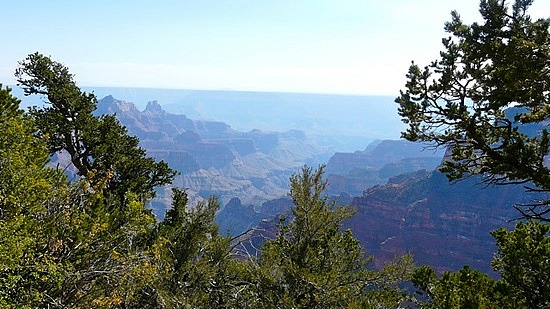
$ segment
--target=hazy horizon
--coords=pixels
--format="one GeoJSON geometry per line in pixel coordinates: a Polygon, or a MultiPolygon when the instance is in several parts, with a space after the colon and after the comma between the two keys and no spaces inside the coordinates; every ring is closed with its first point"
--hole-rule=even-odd
{"type": "MultiPolygon", "coordinates": [[[[336,1],[332,0],[278,1],[184,1],[162,0],[153,2],[139,1],[111,1],[100,0],[87,2],[71,1],[10,1],[2,4],[3,15],[0,24],[4,30],[2,40],[5,47],[0,52],[0,83],[15,84],[13,75],[18,63],[31,53],[38,52],[66,65],[80,86],[101,86],[280,92],[379,95],[396,96],[405,84],[405,76],[412,59],[422,66],[437,58],[442,47],[440,38],[448,36],[444,31],[444,22],[451,20],[451,11],[457,10],[467,24],[480,19],[479,0],[466,0],[384,1],[364,0],[336,1]]],[[[535,0],[530,12],[534,18],[550,16],[550,1],[535,0]]]]}
{"type": "MultiPolygon", "coordinates": [[[[399,139],[401,131],[404,127],[397,113],[397,105],[393,101],[394,97],[386,96],[322,94],[277,92],[259,92],[219,90],[169,89],[114,87],[82,87],[83,91],[93,92],[99,100],[109,95],[119,100],[134,103],[138,109],[143,110],[149,101],[157,101],[165,111],[175,114],[183,114],[192,119],[220,121],[230,125],[233,129],[244,132],[253,130],[285,132],[289,130],[301,130],[311,138],[317,138],[319,143],[332,147],[337,151],[349,151],[363,150],[372,141],[378,139],[399,139]]],[[[21,99],[23,107],[43,104],[40,96],[25,97],[21,88],[12,85],[14,95],[21,99]]]]}

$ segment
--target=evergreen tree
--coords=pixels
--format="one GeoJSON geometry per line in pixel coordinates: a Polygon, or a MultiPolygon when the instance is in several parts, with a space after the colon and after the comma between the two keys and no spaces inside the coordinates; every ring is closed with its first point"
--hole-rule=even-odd
{"type": "Polygon", "coordinates": [[[40,307],[48,293],[47,288],[62,282],[60,266],[47,254],[53,244],[47,236],[47,229],[44,224],[50,217],[52,208],[58,197],[58,191],[63,191],[64,179],[63,175],[45,166],[48,161],[48,152],[45,144],[33,135],[34,129],[33,122],[19,108],[20,101],[11,95],[9,88],[3,88],[0,83],[0,153],[0,308],[27,308],[40,307]]]}
{"type": "Polygon", "coordinates": [[[487,275],[466,266],[457,272],[446,271],[438,278],[434,270],[427,266],[421,266],[415,270],[412,276],[412,281],[419,290],[420,299],[417,303],[423,308],[506,308],[499,305],[495,297],[496,286],[497,284],[495,280],[488,277],[487,275]]]}
{"type": "Polygon", "coordinates": [[[196,306],[203,302],[203,306],[214,307],[222,307],[224,297],[217,294],[221,293],[219,284],[225,280],[217,276],[220,265],[229,257],[229,240],[218,235],[218,229],[214,222],[215,213],[219,208],[219,204],[215,198],[200,202],[194,207],[188,204],[187,192],[177,189],[173,189],[173,196],[172,209],[168,210],[164,220],[159,226],[159,242],[161,246],[161,260],[164,265],[165,278],[161,282],[166,293],[166,301],[175,307],[194,304],[196,306]]]}
{"type": "MultiPolygon", "coordinates": [[[[142,296],[139,292],[154,281],[157,259],[151,248],[153,242],[156,221],[151,211],[145,208],[145,201],[154,196],[154,187],[169,183],[175,174],[164,162],[157,162],[146,156],[145,150],[138,146],[139,140],[128,135],[126,130],[113,115],[97,117],[93,115],[97,101],[94,95],[81,92],[74,82],[67,68],[35,52],[22,62],[16,73],[19,83],[24,87],[26,94],[40,94],[46,97],[47,107],[31,109],[28,129],[23,130],[42,144],[45,158],[58,151],[67,151],[82,178],[58,191],[58,197],[45,208],[46,215],[40,216],[39,209],[32,209],[22,217],[27,221],[39,216],[40,220],[36,224],[41,232],[29,238],[36,242],[48,239],[41,249],[32,254],[40,254],[56,275],[56,280],[46,280],[40,284],[44,296],[40,301],[40,306],[69,307],[124,307],[134,303],[142,296]]],[[[46,161],[30,156],[28,160],[36,160],[34,164],[43,165],[46,161]]],[[[30,200],[43,198],[39,195],[20,196],[30,200]]],[[[22,140],[26,144],[33,145],[26,140],[22,140]]],[[[49,201],[41,200],[42,205],[49,201]]]]}
{"type": "Polygon", "coordinates": [[[513,232],[502,228],[491,233],[497,242],[498,252],[495,256],[492,263],[502,279],[496,280],[492,279],[485,275],[466,266],[458,272],[445,272],[438,278],[434,270],[427,266],[417,267],[412,276],[412,280],[422,296],[420,304],[424,307],[433,308],[548,308],[550,304],[550,225],[534,221],[530,221],[526,223],[519,222],[513,232]]]}
{"type": "Polygon", "coordinates": [[[295,205],[292,209],[293,219],[288,225],[281,221],[280,230],[276,238],[265,243],[261,250],[258,274],[264,277],[260,279],[262,304],[266,307],[303,308],[328,308],[375,307],[383,304],[397,306],[403,298],[395,284],[405,280],[412,262],[406,258],[396,264],[389,266],[386,271],[376,272],[366,269],[372,258],[365,258],[365,252],[350,230],[341,231],[342,224],[351,214],[350,209],[336,206],[334,201],[329,201],[328,197],[323,195],[327,184],[323,179],[323,166],[314,171],[305,166],[300,173],[292,176],[290,194],[295,205]]]}
{"type": "MultiPolygon", "coordinates": [[[[449,37],[443,39],[444,50],[439,58],[423,69],[413,62],[407,75],[406,88],[396,100],[399,105],[399,113],[409,128],[401,135],[408,140],[431,142],[438,146],[446,146],[452,149],[452,160],[446,161],[442,170],[452,179],[458,179],[470,174],[482,175],[489,184],[534,184],[533,190],[550,190],[550,171],[544,161],[549,151],[549,135],[546,128],[529,135],[521,128],[529,124],[543,124],[550,114],[550,84],[547,79],[550,68],[550,19],[532,20],[527,12],[533,0],[515,0],[509,11],[506,0],[481,0],[480,11],[483,18],[483,23],[463,24],[457,11],[452,13],[452,20],[444,25],[449,37]]],[[[518,208],[524,217],[548,220],[550,209],[548,200],[518,208]]]]}
{"type": "Polygon", "coordinates": [[[32,108],[31,114],[35,120],[39,136],[47,142],[51,154],[60,151],[68,151],[72,163],[77,169],[80,175],[87,178],[95,188],[100,188],[95,184],[102,183],[107,192],[116,197],[123,203],[127,193],[135,193],[142,202],[154,196],[154,187],[171,183],[176,171],[171,170],[165,162],[155,162],[152,158],[148,158],[144,149],[140,147],[138,138],[128,135],[126,130],[113,115],[93,116],[97,103],[95,95],[81,91],[75,83],[67,67],[38,53],[33,53],[21,62],[16,74],[18,82],[24,89],[26,95],[38,94],[44,96],[47,106],[40,108],[32,108]]]}
{"type": "MultiPolygon", "coordinates": [[[[515,0],[510,9],[505,0],[482,0],[479,7],[484,22],[465,25],[457,12],[452,12],[452,20],[444,26],[450,37],[443,39],[444,50],[440,58],[423,68],[413,63],[408,71],[406,88],[395,101],[399,104],[399,113],[409,128],[401,135],[408,140],[430,142],[437,146],[449,147],[453,160],[447,160],[442,169],[452,181],[471,175],[481,175],[487,184],[526,184],[527,191],[550,191],[550,170],[544,162],[549,152],[549,133],[545,127],[550,116],[550,85],[547,80],[550,69],[550,18],[532,20],[527,12],[534,0],[515,0]]],[[[533,221],[526,223],[519,223],[511,233],[502,228],[493,232],[499,251],[492,263],[503,278],[496,281],[466,267],[456,273],[446,272],[438,279],[434,271],[426,267],[419,268],[413,276],[413,281],[428,298],[432,307],[459,308],[544,308],[549,306],[548,269],[550,259],[548,225],[533,221]]],[[[542,199],[531,204],[516,206],[524,218],[550,222],[550,201],[542,199]]]]}
{"type": "Polygon", "coordinates": [[[503,228],[497,230],[492,233],[497,242],[498,252],[493,261],[493,266],[502,275],[502,289],[506,295],[506,300],[511,303],[525,306],[527,308],[546,308],[550,307],[550,226],[546,224],[531,221],[524,223],[518,223],[513,231],[508,231],[503,228]]]}

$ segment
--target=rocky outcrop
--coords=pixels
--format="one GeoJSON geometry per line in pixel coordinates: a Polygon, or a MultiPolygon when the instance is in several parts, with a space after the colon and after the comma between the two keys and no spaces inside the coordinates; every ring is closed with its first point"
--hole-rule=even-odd
{"type": "Polygon", "coordinates": [[[222,233],[227,233],[234,236],[244,233],[251,229],[271,230],[274,231],[277,229],[276,224],[278,220],[273,219],[288,214],[292,205],[292,199],[285,197],[281,197],[263,203],[257,207],[250,205],[243,205],[239,198],[232,198],[221,211],[219,211],[216,217],[216,221],[222,233]],[[269,223],[273,223],[272,227],[269,223]]]}
{"type": "Polygon", "coordinates": [[[496,250],[495,242],[489,233],[500,227],[513,227],[509,220],[515,218],[518,214],[513,207],[514,203],[527,202],[532,198],[519,186],[511,186],[489,187],[479,184],[479,179],[473,178],[450,184],[444,175],[439,172],[418,171],[414,173],[392,178],[387,184],[372,187],[366,190],[362,196],[354,198],[351,204],[357,212],[346,224],[365,247],[368,254],[374,255],[377,267],[397,255],[409,252],[413,254],[417,264],[427,264],[439,271],[450,270],[457,270],[465,264],[486,272],[491,272],[490,262],[496,250]]]}
{"type": "MultiPolygon", "coordinates": [[[[224,206],[228,202],[236,203],[233,198],[238,197],[245,205],[260,205],[267,200],[276,199],[287,194],[289,176],[306,163],[316,162],[318,157],[326,155],[325,150],[314,143],[301,131],[293,130],[286,132],[263,132],[259,130],[240,132],[232,129],[226,122],[195,120],[183,115],[172,114],[165,111],[157,101],[150,101],[143,111],[138,110],[134,104],[118,100],[111,96],[107,96],[98,102],[96,114],[115,114],[122,124],[126,126],[130,134],[140,137],[140,145],[145,148],[150,156],[166,161],[170,166],[180,172],[172,185],[186,188],[192,200],[217,195],[224,206]]],[[[158,188],[158,198],[153,201],[157,215],[162,218],[165,208],[169,206],[169,188],[158,188]]]]}
{"type": "Polygon", "coordinates": [[[218,225],[221,233],[226,233],[230,235],[237,235],[242,233],[257,225],[263,216],[256,212],[254,208],[249,205],[247,206],[243,205],[239,198],[234,197],[225,206],[223,210],[218,213],[216,217],[216,222],[218,225]]]}
{"type": "Polygon", "coordinates": [[[344,192],[354,195],[360,195],[365,188],[380,184],[386,183],[390,177],[404,173],[416,171],[421,169],[432,170],[441,164],[442,152],[429,150],[424,145],[403,140],[384,140],[372,142],[364,151],[357,151],[353,153],[337,153],[329,159],[326,170],[328,176],[329,186],[328,192],[331,194],[337,194],[344,192]]]}

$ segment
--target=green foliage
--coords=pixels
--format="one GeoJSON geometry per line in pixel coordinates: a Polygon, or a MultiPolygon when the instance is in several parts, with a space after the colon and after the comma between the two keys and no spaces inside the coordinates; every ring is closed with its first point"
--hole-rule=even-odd
{"type": "Polygon", "coordinates": [[[218,307],[231,303],[228,281],[232,280],[232,272],[242,268],[229,252],[229,238],[219,236],[213,220],[219,205],[215,198],[200,203],[194,208],[188,206],[185,191],[174,190],[174,209],[168,210],[165,222],[158,223],[150,210],[145,208],[144,201],[154,194],[153,187],[170,182],[175,173],[164,163],[157,163],[145,156],[145,150],[139,147],[137,138],[128,136],[125,128],[111,115],[97,117],[93,115],[97,101],[93,95],[81,92],[64,66],[38,54],[32,54],[22,64],[16,73],[27,94],[40,94],[47,97],[48,107],[30,110],[31,118],[18,109],[19,101],[9,95],[9,91],[0,90],[0,102],[3,108],[0,120],[4,134],[1,138],[0,177],[0,237],[0,257],[2,264],[0,271],[0,306],[5,307],[35,307],[126,308],[203,306],[218,307]],[[59,172],[44,168],[50,154],[60,150],[67,151],[82,178],[67,185],[59,172]]]}
{"type": "MultiPolygon", "coordinates": [[[[112,307],[134,302],[136,288],[145,285],[154,277],[152,270],[153,255],[148,251],[156,222],[152,214],[140,200],[148,193],[139,185],[161,183],[169,173],[150,159],[144,158],[144,151],[137,147],[138,139],[126,137],[126,130],[111,118],[94,118],[91,113],[95,107],[91,96],[78,96],[79,91],[67,77],[68,72],[60,65],[35,56],[35,75],[30,87],[35,91],[38,84],[46,84],[50,99],[65,108],[65,112],[74,112],[73,117],[51,108],[52,113],[44,113],[42,119],[35,113],[30,117],[19,110],[19,101],[10,95],[9,90],[0,88],[0,172],[0,306],[9,308],[64,307],[112,307]],[[46,167],[50,153],[62,139],[60,132],[48,132],[52,128],[66,128],[75,132],[76,140],[87,135],[94,136],[94,146],[87,148],[85,153],[96,168],[77,183],[67,184],[62,172],[46,167]],[[108,158],[107,152],[115,158],[112,162],[121,173],[111,173],[109,169],[100,170],[108,158]],[[132,178],[112,181],[110,179],[120,176],[132,178]],[[119,184],[122,190],[111,189],[114,184],[119,184]],[[124,194],[124,199],[118,198],[114,192],[124,194]],[[139,164],[129,163],[129,155],[139,164]],[[86,130],[96,130],[92,135],[86,130]],[[53,119],[60,123],[48,123],[53,119]],[[90,123],[98,124],[95,128],[90,123]]],[[[86,146],[75,141],[75,145],[86,146]]]]}
{"type": "MultiPolygon", "coordinates": [[[[441,57],[422,69],[413,62],[407,75],[406,89],[395,100],[399,105],[399,114],[408,127],[401,135],[408,140],[431,142],[438,146],[448,146],[452,148],[452,160],[448,160],[442,169],[452,179],[458,179],[470,174],[482,174],[486,182],[499,184],[531,182],[544,190],[550,190],[550,170],[542,163],[549,150],[549,135],[546,128],[531,137],[518,128],[518,122],[522,124],[539,123],[548,118],[550,110],[548,71],[550,67],[550,19],[532,20],[526,12],[533,1],[515,0],[510,13],[505,0],[481,0],[480,11],[483,18],[483,23],[464,24],[456,12],[452,12],[452,20],[444,26],[450,37],[443,39],[444,51],[440,52],[441,57]],[[504,112],[514,106],[517,112],[511,119],[504,112]]],[[[525,217],[543,219],[550,210],[547,203],[541,203],[540,207],[525,207],[522,213],[525,217]]]]}
{"type": "MultiPolygon", "coordinates": [[[[149,281],[154,269],[147,266],[154,261],[153,255],[148,252],[149,240],[153,232],[151,227],[155,224],[154,218],[141,202],[130,196],[126,205],[124,211],[106,212],[102,204],[106,202],[105,198],[101,196],[88,196],[78,204],[71,201],[59,214],[54,227],[59,248],[51,254],[56,257],[58,263],[66,265],[62,290],[57,291],[57,301],[61,304],[68,304],[80,307],[107,307],[132,302],[136,296],[133,291],[149,281]]],[[[80,188],[76,188],[69,195],[83,194],[80,188]]]]}
{"type": "Polygon", "coordinates": [[[0,137],[0,180],[1,184],[0,191],[0,206],[2,210],[0,217],[5,219],[19,214],[24,211],[44,211],[42,203],[49,195],[55,176],[55,171],[43,168],[48,161],[48,153],[43,143],[33,135],[34,126],[32,122],[19,108],[19,100],[12,96],[9,88],[3,89],[0,83],[0,129],[2,133],[0,137]]]}
{"type": "Polygon", "coordinates": [[[493,261],[494,268],[501,276],[501,280],[494,280],[485,275],[466,266],[458,272],[444,272],[439,279],[433,270],[427,266],[417,267],[412,276],[412,281],[419,290],[425,301],[422,305],[429,308],[546,308],[550,306],[550,251],[550,226],[534,221],[524,223],[518,223],[513,231],[508,231],[504,228],[496,230],[492,234],[497,241],[498,251],[493,261]]]}
{"type": "Polygon", "coordinates": [[[495,280],[491,279],[487,275],[471,269],[467,266],[463,267],[459,272],[452,272],[446,271],[438,279],[434,270],[427,266],[423,266],[416,269],[412,276],[412,281],[416,287],[420,289],[420,294],[429,299],[428,303],[423,303],[423,307],[432,308],[501,308],[493,297],[496,284],[495,280]]]}
{"type": "Polygon", "coordinates": [[[493,237],[496,239],[499,250],[493,261],[493,267],[501,273],[503,283],[509,299],[515,303],[524,304],[530,308],[546,308],[550,306],[550,226],[546,224],[531,221],[526,223],[518,223],[513,231],[508,231],[503,228],[497,230],[492,233],[493,237]]]}
{"type": "Polygon", "coordinates": [[[19,84],[23,86],[26,95],[39,94],[46,98],[47,107],[30,110],[38,128],[38,135],[46,141],[51,154],[62,150],[69,152],[73,165],[77,168],[80,175],[86,177],[92,184],[95,189],[103,189],[123,201],[128,192],[137,194],[142,201],[154,196],[154,188],[171,182],[175,174],[164,162],[155,162],[152,158],[148,158],[144,149],[139,147],[139,140],[135,137],[128,136],[127,131],[113,115],[93,116],[97,103],[95,95],[83,92],[76,86],[73,77],[65,66],[35,52],[21,62],[16,74],[19,84]]]}
{"type": "Polygon", "coordinates": [[[229,251],[229,238],[218,235],[218,228],[214,222],[214,216],[219,207],[217,199],[213,197],[206,201],[201,201],[194,207],[189,206],[186,192],[178,189],[173,189],[173,198],[172,209],[168,210],[164,221],[159,225],[157,243],[160,256],[162,276],[157,284],[159,302],[165,304],[169,307],[178,308],[188,305],[194,307],[198,306],[216,308],[224,308],[231,300],[231,294],[232,286],[228,283],[232,278],[230,270],[232,264],[240,262],[233,259],[229,251]]]}
{"type": "Polygon", "coordinates": [[[58,188],[63,186],[63,176],[52,169],[45,168],[48,158],[48,152],[44,144],[33,135],[33,123],[19,108],[19,100],[10,95],[10,89],[4,89],[0,83],[0,154],[0,306],[6,308],[36,307],[46,295],[42,286],[48,283],[58,281],[58,265],[54,264],[48,256],[43,256],[49,240],[44,234],[45,226],[41,223],[49,216],[50,204],[55,201],[58,188]]]}
{"type": "MultiPolygon", "coordinates": [[[[349,209],[338,207],[323,194],[327,184],[322,178],[323,166],[315,171],[307,167],[303,168],[300,174],[296,174],[291,177],[291,187],[290,194],[295,206],[292,210],[294,218],[287,226],[282,221],[276,239],[267,241],[262,248],[259,263],[259,272],[262,276],[260,286],[264,306],[271,305],[276,307],[295,308],[343,308],[359,306],[374,307],[384,301],[397,305],[402,297],[387,275],[367,270],[367,265],[373,259],[364,257],[364,252],[357,239],[352,236],[351,230],[341,231],[341,225],[351,214],[349,209]],[[398,292],[382,294],[394,288],[398,292]],[[382,290],[383,283],[388,283],[382,290]]],[[[393,275],[399,277],[398,282],[404,281],[411,263],[401,263],[403,272],[389,272],[393,275]]]]}

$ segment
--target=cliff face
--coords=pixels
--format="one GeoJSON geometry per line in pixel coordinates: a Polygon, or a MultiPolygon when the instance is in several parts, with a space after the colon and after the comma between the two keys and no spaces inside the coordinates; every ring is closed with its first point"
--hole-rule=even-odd
{"type": "MultiPolygon", "coordinates": [[[[490,264],[497,249],[490,232],[501,227],[512,229],[515,224],[509,220],[516,218],[518,214],[513,207],[514,203],[528,202],[534,197],[524,192],[523,188],[519,186],[486,187],[478,183],[478,179],[468,179],[451,185],[444,175],[436,171],[430,172],[424,170],[392,177],[387,184],[371,187],[365,190],[362,196],[352,197],[345,194],[337,197],[339,205],[350,205],[356,212],[344,225],[343,229],[350,229],[366,250],[367,255],[374,256],[374,267],[380,268],[396,256],[412,252],[417,265],[429,265],[439,272],[449,270],[456,271],[466,264],[478,270],[495,275],[490,264]]],[[[281,215],[292,221],[290,209],[292,201],[287,198],[267,203],[256,209],[241,204],[238,200],[232,201],[218,216],[217,220],[223,232],[228,231],[234,235],[250,230],[239,238],[244,244],[241,249],[253,254],[264,240],[276,236],[278,219],[281,215]]]]}
{"type": "Polygon", "coordinates": [[[338,194],[342,192],[348,193],[354,195],[360,195],[365,188],[372,186],[386,183],[390,177],[404,173],[416,171],[422,169],[433,170],[441,163],[442,151],[435,151],[426,149],[422,144],[409,142],[404,140],[384,140],[372,142],[364,151],[357,151],[353,153],[337,153],[332,156],[328,162],[326,170],[328,177],[329,185],[328,192],[331,194],[338,194]]]}
{"type": "Polygon", "coordinates": [[[282,215],[289,216],[292,205],[292,200],[287,197],[282,197],[262,203],[260,207],[254,207],[250,205],[243,205],[239,198],[234,198],[216,215],[216,222],[219,226],[220,231],[235,236],[245,232],[251,229],[258,229],[262,231],[270,230],[270,235],[275,235],[277,230],[278,217],[282,215]]]}
{"type": "Polygon", "coordinates": [[[366,190],[362,196],[354,198],[351,204],[357,212],[346,224],[367,250],[368,254],[374,255],[377,268],[396,255],[411,252],[419,265],[427,264],[439,271],[460,269],[464,264],[486,272],[491,272],[490,262],[496,250],[495,242],[489,233],[499,227],[513,227],[509,220],[517,217],[518,214],[513,207],[513,203],[528,202],[531,197],[519,186],[484,187],[478,183],[478,179],[469,179],[450,184],[444,175],[436,171],[432,172],[421,171],[393,178],[385,185],[372,187],[366,190]]]}
{"type": "MultiPolygon", "coordinates": [[[[316,145],[302,132],[293,130],[286,132],[264,132],[257,130],[242,132],[233,129],[223,122],[194,120],[186,116],[167,113],[156,101],[149,102],[143,111],[138,110],[134,104],[123,101],[107,96],[98,102],[96,114],[115,114],[122,124],[127,127],[129,134],[139,136],[140,145],[146,149],[149,155],[159,160],[164,160],[173,168],[181,172],[172,185],[188,189],[191,200],[206,198],[211,195],[218,196],[223,205],[238,196],[244,205],[260,205],[266,201],[286,195],[289,176],[306,163],[317,162],[320,157],[328,157],[325,149],[316,145]]],[[[157,215],[162,217],[169,202],[170,188],[159,188],[158,197],[153,203],[157,215]]]]}

